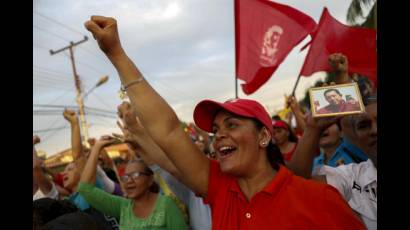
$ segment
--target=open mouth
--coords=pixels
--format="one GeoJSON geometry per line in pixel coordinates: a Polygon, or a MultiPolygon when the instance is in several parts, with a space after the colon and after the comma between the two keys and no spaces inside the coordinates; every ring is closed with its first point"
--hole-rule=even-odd
{"type": "Polygon", "coordinates": [[[133,183],[129,184],[127,184],[125,185],[125,189],[130,190],[132,190],[138,187],[133,183]]]}
{"type": "Polygon", "coordinates": [[[219,155],[219,156],[221,159],[226,158],[232,155],[233,153],[236,149],[235,147],[231,146],[223,146],[218,149],[219,155]]]}

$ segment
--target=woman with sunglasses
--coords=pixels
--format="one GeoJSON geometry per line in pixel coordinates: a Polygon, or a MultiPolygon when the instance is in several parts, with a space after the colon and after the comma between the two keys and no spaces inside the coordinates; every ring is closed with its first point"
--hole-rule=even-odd
{"type": "Polygon", "coordinates": [[[125,174],[120,177],[120,179],[124,185],[125,191],[127,198],[118,197],[107,193],[95,187],[92,182],[96,175],[96,169],[98,162],[98,156],[102,148],[116,141],[111,136],[103,136],[94,146],[82,174],[78,191],[87,201],[94,208],[103,213],[119,219],[120,229],[187,229],[183,217],[181,213],[171,198],[162,195],[158,193],[159,189],[154,180],[152,171],[140,160],[133,160],[128,163],[125,169],[125,174]]]}

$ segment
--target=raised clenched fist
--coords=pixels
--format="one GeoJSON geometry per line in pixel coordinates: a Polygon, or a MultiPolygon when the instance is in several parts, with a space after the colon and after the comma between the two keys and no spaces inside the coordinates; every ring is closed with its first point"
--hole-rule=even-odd
{"type": "Polygon", "coordinates": [[[118,33],[117,25],[117,21],[113,18],[101,16],[92,16],[89,21],[85,22],[86,29],[90,31],[93,35],[93,36],[97,41],[101,50],[108,56],[114,56],[119,53],[123,52],[120,41],[118,33]]]}
{"type": "Polygon", "coordinates": [[[348,61],[346,56],[340,53],[335,53],[330,55],[329,56],[328,61],[333,70],[334,71],[338,73],[346,73],[348,70],[348,61]]]}
{"type": "Polygon", "coordinates": [[[74,111],[67,109],[65,109],[63,113],[64,118],[72,124],[73,123],[77,122],[78,120],[76,113],[74,111]]]}

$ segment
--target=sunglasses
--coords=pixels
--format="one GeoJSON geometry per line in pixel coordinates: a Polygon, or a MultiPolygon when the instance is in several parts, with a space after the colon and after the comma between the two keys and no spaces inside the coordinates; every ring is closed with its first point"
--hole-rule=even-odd
{"type": "Polygon", "coordinates": [[[152,173],[140,172],[132,172],[134,173],[126,174],[120,177],[121,181],[126,182],[130,178],[134,180],[135,180],[142,175],[150,176],[151,174],[152,173]]]}

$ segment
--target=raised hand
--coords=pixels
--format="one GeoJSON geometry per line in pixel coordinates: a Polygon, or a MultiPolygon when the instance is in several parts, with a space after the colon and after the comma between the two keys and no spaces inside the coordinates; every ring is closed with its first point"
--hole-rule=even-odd
{"type": "Polygon", "coordinates": [[[40,142],[40,138],[38,136],[34,135],[33,138],[33,169],[36,168],[40,168],[42,165],[43,164],[43,160],[42,159],[38,157],[37,152],[34,146],[36,146],[34,145],[40,142]]]}
{"type": "Polygon", "coordinates": [[[97,41],[101,50],[108,56],[114,56],[119,53],[123,52],[120,41],[117,26],[117,21],[113,18],[101,16],[92,16],[91,19],[84,24],[87,30],[89,30],[93,35],[93,36],[97,41]]]}
{"type": "Polygon", "coordinates": [[[293,111],[298,111],[300,110],[298,101],[297,100],[294,96],[291,96],[287,97],[287,105],[290,106],[293,111]]]}
{"type": "Polygon", "coordinates": [[[338,73],[344,73],[348,71],[348,61],[346,56],[340,53],[335,53],[330,55],[329,56],[328,61],[333,70],[334,71],[338,73]]]}
{"type": "Polygon", "coordinates": [[[33,138],[33,146],[39,143],[40,143],[41,140],[40,139],[37,135],[34,135],[33,138]]]}
{"type": "Polygon", "coordinates": [[[132,108],[130,103],[125,101],[124,101],[117,107],[119,119],[120,118],[124,124],[125,127],[128,128],[138,128],[139,124],[135,113],[132,108]]]}
{"type": "Polygon", "coordinates": [[[117,139],[113,137],[108,135],[104,135],[103,137],[102,135],[98,141],[97,140],[93,148],[98,148],[100,149],[104,147],[112,144],[116,142],[117,140],[117,139]]]}
{"type": "Polygon", "coordinates": [[[340,53],[336,53],[329,55],[328,61],[333,70],[336,74],[336,78],[335,80],[336,84],[344,84],[349,83],[351,82],[351,78],[349,77],[348,70],[348,60],[346,56],[340,53]]]}
{"type": "Polygon", "coordinates": [[[76,111],[68,110],[70,109],[65,109],[63,113],[64,118],[71,124],[78,122],[78,118],[75,112],[76,111]]]}
{"type": "Polygon", "coordinates": [[[326,129],[333,124],[337,123],[343,116],[327,117],[318,117],[316,118],[312,117],[310,113],[305,115],[305,119],[307,127],[308,128],[317,131],[321,133],[326,129]]]}

